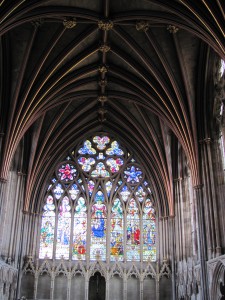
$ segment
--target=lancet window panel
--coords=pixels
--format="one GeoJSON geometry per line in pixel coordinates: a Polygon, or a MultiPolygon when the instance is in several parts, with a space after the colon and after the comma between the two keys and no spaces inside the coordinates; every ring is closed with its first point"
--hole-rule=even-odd
{"type": "Polygon", "coordinates": [[[81,260],[93,260],[100,259],[104,261],[156,261],[156,217],[152,192],[143,168],[138,163],[130,152],[117,141],[107,135],[96,135],[84,141],[69,153],[63,162],[59,162],[51,179],[43,203],[43,209],[41,221],[39,259],[47,258],[81,260]]]}

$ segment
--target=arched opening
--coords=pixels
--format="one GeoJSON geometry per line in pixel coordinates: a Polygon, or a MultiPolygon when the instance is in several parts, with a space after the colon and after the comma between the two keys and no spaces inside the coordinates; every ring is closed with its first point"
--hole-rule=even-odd
{"type": "Polygon", "coordinates": [[[91,300],[105,300],[106,287],[106,283],[105,278],[99,273],[101,272],[97,272],[92,276],[90,277],[89,284],[89,295],[88,299],[91,300]]]}

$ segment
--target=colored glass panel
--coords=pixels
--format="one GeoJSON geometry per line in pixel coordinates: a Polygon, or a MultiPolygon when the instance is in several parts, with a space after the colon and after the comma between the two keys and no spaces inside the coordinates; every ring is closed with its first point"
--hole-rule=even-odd
{"type": "Polygon", "coordinates": [[[139,202],[143,202],[145,198],[146,194],[146,192],[144,190],[142,186],[139,186],[135,194],[137,199],[139,202]]]}
{"type": "Polygon", "coordinates": [[[96,194],[95,198],[95,202],[92,207],[91,216],[91,235],[90,256],[90,260],[95,260],[99,256],[102,260],[106,260],[106,223],[107,219],[106,207],[104,203],[104,196],[102,192],[98,191],[96,194]]]}
{"type": "Polygon", "coordinates": [[[142,171],[136,166],[129,166],[129,168],[128,166],[124,172],[124,177],[128,183],[135,184],[139,183],[142,177],[142,171]]]}
{"type": "Polygon", "coordinates": [[[156,261],[156,230],[155,215],[155,211],[153,207],[152,208],[152,203],[150,199],[147,199],[145,203],[144,209],[143,212],[144,212],[143,217],[143,261],[156,261]]]}
{"type": "Polygon", "coordinates": [[[92,171],[91,176],[94,177],[98,177],[102,178],[109,177],[110,175],[108,171],[106,170],[105,165],[101,162],[100,162],[96,165],[96,169],[92,171]]]}
{"type": "Polygon", "coordinates": [[[60,207],[59,205],[58,222],[57,234],[56,253],[56,258],[59,259],[63,256],[66,259],[70,258],[69,257],[70,234],[71,230],[71,211],[70,213],[71,208],[69,203],[69,199],[66,195],[62,200],[60,207]]]}
{"type": "Polygon", "coordinates": [[[47,257],[51,259],[53,255],[54,236],[55,222],[55,207],[54,203],[53,198],[50,194],[46,199],[46,203],[44,206],[44,211],[42,217],[41,227],[40,242],[39,258],[43,258],[47,257]]]}
{"type": "Polygon", "coordinates": [[[69,164],[61,164],[61,165],[58,170],[58,176],[61,181],[66,182],[74,180],[76,176],[77,171],[76,170],[74,165],[67,163],[69,164]]]}
{"type": "Polygon", "coordinates": [[[78,260],[77,259],[85,260],[86,250],[86,244],[87,224],[87,212],[86,214],[87,209],[84,198],[80,197],[78,200],[75,210],[74,217],[74,223],[73,238],[72,255],[72,259],[78,260]]]}
{"type": "Polygon", "coordinates": [[[100,150],[104,150],[106,147],[106,143],[107,145],[110,141],[109,137],[105,136],[102,137],[96,136],[93,138],[93,142],[97,144],[97,148],[100,150]]]}
{"type": "Polygon", "coordinates": [[[77,185],[75,184],[73,184],[69,190],[70,196],[71,194],[71,199],[74,200],[75,200],[78,194],[79,194],[79,190],[77,185]]]}
{"type": "Polygon", "coordinates": [[[107,193],[108,197],[109,196],[112,188],[112,182],[111,181],[107,181],[105,185],[107,193]]]}
{"type": "Polygon", "coordinates": [[[105,160],[105,157],[101,151],[96,158],[98,160],[105,160]]]}
{"type": "Polygon", "coordinates": [[[110,249],[111,261],[115,261],[116,258],[121,261],[123,258],[124,251],[123,250],[123,212],[121,203],[119,199],[118,198],[114,200],[114,201],[111,214],[111,222],[110,241],[110,249]]]}
{"type": "Polygon", "coordinates": [[[123,160],[120,158],[115,159],[111,158],[109,158],[106,162],[107,165],[110,166],[110,169],[112,173],[115,173],[119,171],[120,166],[124,165],[123,164],[123,160]]]}
{"type": "Polygon", "coordinates": [[[126,185],[124,186],[123,186],[121,191],[120,194],[122,198],[122,199],[125,203],[127,201],[129,196],[131,193],[126,185]]]}
{"type": "Polygon", "coordinates": [[[92,155],[96,154],[96,151],[93,147],[92,149],[92,145],[90,141],[88,140],[87,139],[84,143],[84,146],[78,150],[78,153],[81,154],[86,155],[84,154],[92,155]]]}
{"type": "Polygon", "coordinates": [[[53,191],[55,196],[57,200],[60,199],[61,196],[64,192],[63,188],[62,190],[62,185],[59,183],[58,183],[53,191]]]}
{"type": "Polygon", "coordinates": [[[89,158],[81,157],[78,159],[78,163],[82,166],[82,168],[85,172],[89,172],[91,168],[91,166],[95,164],[95,159],[93,158],[89,158]]]}
{"type": "Polygon", "coordinates": [[[127,260],[130,261],[139,261],[140,259],[140,224],[139,219],[138,208],[136,203],[134,199],[131,199],[129,203],[127,218],[127,237],[126,248],[127,260]]]}
{"type": "Polygon", "coordinates": [[[109,148],[106,150],[106,154],[109,155],[118,155],[120,156],[124,154],[124,151],[123,153],[122,149],[119,148],[119,145],[117,141],[115,141],[111,143],[111,148],[109,148]]]}
{"type": "Polygon", "coordinates": [[[92,195],[95,185],[95,184],[92,180],[88,182],[88,186],[89,194],[92,195]]]}

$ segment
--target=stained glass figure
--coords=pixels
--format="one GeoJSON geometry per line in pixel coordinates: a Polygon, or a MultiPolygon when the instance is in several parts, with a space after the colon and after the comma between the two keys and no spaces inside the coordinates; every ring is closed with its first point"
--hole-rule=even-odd
{"type": "Polygon", "coordinates": [[[58,170],[58,176],[61,181],[66,182],[74,180],[76,176],[77,172],[77,170],[76,170],[74,165],[69,163],[65,164],[61,164],[61,165],[58,170]]]}
{"type": "Polygon", "coordinates": [[[93,142],[97,144],[97,148],[100,150],[104,150],[106,147],[106,143],[107,145],[110,141],[109,137],[105,136],[102,137],[96,136],[93,138],[93,142]]]}
{"type": "Polygon", "coordinates": [[[62,185],[59,183],[58,183],[53,191],[55,196],[57,200],[60,199],[60,198],[64,192],[63,188],[62,190],[62,185]]]}
{"type": "Polygon", "coordinates": [[[111,217],[110,245],[110,249],[111,261],[115,261],[116,256],[118,260],[123,260],[123,252],[124,254],[123,247],[123,213],[122,206],[120,201],[117,197],[114,201],[112,208],[111,217]]]}
{"type": "Polygon", "coordinates": [[[145,198],[146,194],[146,193],[143,188],[144,187],[140,186],[137,188],[136,194],[135,192],[136,197],[139,202],[143,202],[145,198]]]}
{"type": "Polygon", "coordinates": [[[78,159],[78,163],[82,166],[82,168],[85,172],[89,172],[91,168],[91,166],[95,164],[95,159],[93,158],[89,158],[81,157],[78,159]]]}
{"type": "Polygon", "coordinates": [[[106,170],[105,165],[101,162],[100,162],[96,165],[96,169],[92,171],[91,176],[94,177],[98,177],[102,178],[109,177],[110,175],[108,171],[106,170]]]}
{"type": "Polygon", "coordinates": [[[41,228],[40,241],[40,245],[39,258],[41,259],[47,257],[52,260],[53,252],[54,239],[55,219],[55,207],[53,197],[49,195],[46,200],[46,202],[44,206],[44,211],[42,217],[41,228]]]}
{"type": "Polygon", "coordinates": [[[90,195],[92,195],[95,185],[95,184],[91,179],[88,183],[88,190],[90,195]]]}
{"type": "Polygon", "coordinates": [[[120,166],[124,165],[123,164],[123,160],[120,158],[115,159],[111,158],[109,158],[106,162],[107,165],[110,166],[110,171],[113,173],[115,173],[119,171],[120,166]]]}
{"type": "Polygon", "coordinates": [[[108,197],[109,195],[110,197],[110,193],[112,188],[112,182],[111,181],[107,181],[105,184],[106,189],[108,197]]]}
{"type": "Polygon", "coordinates": [[[139,261],[140,259],[140,224],[138,210],[137,204],[133,198],[132,198],[129,203],[128,209],[127,220],[127,237],[126,248],[127,260],[130,261],[139,261]]]}
{"type": "Polygon", "coordinates": [[[71,199],[74,200],[78,197],[77,196],[79,193],[80,192],[78,186],[76,184],[72,184],[71,188],[69,190],[70,196],[71,194],[71,199]]]}
{"type": "Polygon", "coordinates": [[[90,255],[90,259],[95,261],[96,257],[100,257],[103,260],[107,259],[106,258],[106,221],[107,215],[106,206],[104,203],[105,199],[103,193],[100,191],[98,191],[95,196],[95,200],[91,211],[91,236],[90,255]]]}
{"type": "Polygon", "coordinates": [[[132,166],[127,167],[125,171],[124,172],[124,177],[128,183],[135,184],[139,183],[142,177],[142,171],[136,166],[132,165],[132,166]]]}
{"type": "Polygon", "coordinates": [[[96,153],[96,151],[93,147],[92,149],[92,145],[90,141],[88,140],[87,140],[84,142],[84,146],[78,150],[78,153],[81,154],[85,155],[86,154],[91,155],[95,155],[96,153]]]}
{"type": "Polygon", "coordinates": [[[87,208],[84,198],[80,197],[78,200],[75,210],[74,217],[74,223],[73,238],[72,255],[72,259],[76,259],[85,260],[86,250],[86,244],[87,224],[87,212],[86,214],[87,208]]]}
{"type": "Polygon", "coordinates": [[[70,235],[71,229],[71,209],[69,201],[69,199],[66,195],[62,200],[60,207],[59,205],[58,222],[57,234],[56,253],[56,258],[59,259],[63,257],[68,260],[69,256],[70,235]]]}
{"type": "Polygon", "coordinates": [[[120,190],[120,194],[121,196],[123,201],[126,202],[127,201],[129,196],[131,193],[126,185],[125,184],[122,188],[121,192],[120,190]]]}
{"type": "Polygon", "coordinates": [[[150,199],[147,199],[145,203],[144,209],[143,220],[143,261],[156,261],[156,232],[155,215],[155,211],[153,207],[152,208],[152,203],[150,199]]]}
{"type": "Polygon", "coordinates": [[[124,154],[123,150],[122,152],[122,149],[119,148],[119,145],[117,141],[113,141],[111,144],[111,148],[109,148],[106,150],[106,154],[109,155],[116,155],[120,156],[124,154]]]}

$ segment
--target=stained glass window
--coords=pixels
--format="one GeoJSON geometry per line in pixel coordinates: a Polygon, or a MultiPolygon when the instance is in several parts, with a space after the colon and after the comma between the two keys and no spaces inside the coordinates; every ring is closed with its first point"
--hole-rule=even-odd
{"type": "Polygon", "coordinates": [[[42,218],[41,230],[40,241],[40,248],[39,257],[42,258],[46,257],[51,258],[52,258],[53,254],[54,236],[55,222],[55,206],[53,201],[53,197],[50,195],[47,196],[46,202],[44,206],[44,210],[42,218]]]}
{"type": "Polygon", "coordinates": [[[127,237],[126,235],[127,241],[126,249],[127,255],[127,260],[130,261],[134,260],[135,261],[139,261],[140,259],[140,229],[139,210],[136,201],[132,198],[128,204],[127,227],[127,237]]]}
{"type": "Polygon", "coordinates": [[[123,247],[124,249],[123,242],[123,211],[122,206],[120,200],[116,198],[113,203],[111,215],[111,220],[110,247],[111,261],[114,261],[117,256],[118,260],[123,260],[123,253],[124,255],[123,247]]]}
{"type": "Polygon", "coordinates": [[[156,213],[154,207],[154,198],[150,188],[150,184],[143,169],[134,158],[132,153],[120,145],[118,141],[105,134],[99,134],[81,142],[76,148],[71,149],[65,156],[65,160],[57,165],[55,171],[48,185],[44,202],[41,224],[39,258],[52,258],[59,259],[86,260],[133,261],[156,261],[156,213]]]}
{"type": "Polygon", "coordinates": [[[74,219],[73,241],[72,252],[72,259],[85,259],[86,249],[86,244],[87,224],[87,207],[85,201],[83,197],[80,197],[77,203],[75,208],[74,219]]]}
{"type": "Polygon", "coordinates": [[[95,196],[95,200],[91,211],[91,241],[90,254],[90,258],[91,260],[95,260],[98,256],[105,260],[106,256],[106,227],[107,215],[106,206],[104,203],[104,196],[102,192],[98,191],[95,196]]]}

